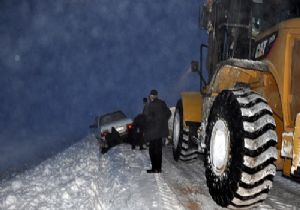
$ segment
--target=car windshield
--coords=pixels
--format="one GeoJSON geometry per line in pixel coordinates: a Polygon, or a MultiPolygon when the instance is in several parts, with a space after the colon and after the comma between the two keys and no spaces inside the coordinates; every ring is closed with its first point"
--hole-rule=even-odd
{"type": "Polygon", "coordinates": [[[125,114],[123,112],[119,111],[117,112],[112,113],[105,115],[101,116],[100,119],[100,123],[101,125],[110,123],[116,121],[127,118],[125,114]]]}

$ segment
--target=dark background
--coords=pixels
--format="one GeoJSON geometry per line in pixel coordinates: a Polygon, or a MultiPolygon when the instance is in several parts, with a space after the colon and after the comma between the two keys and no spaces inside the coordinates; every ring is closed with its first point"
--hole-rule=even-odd
{"type": "Polygon", "coordinates": [[[128,116],[133,117],[142,111],[142,98],[146,96],[152,88],[157,89],[161,98],[165,100],[169,106],[175,106],[182,90],[199,90],[199,77],[194,73],[189,73],[189,65],[191,60],[199,60],[199,49],[200,43],[206,40],[206,34],[198,29],[198,13],[201,0],[43,0],[1,0],[0,5],[0,161],[0,176],[29,167],[54,154],[86,136],[88,132],[88,127],[93,121],[95,116],[122,109],[128,116]]]}

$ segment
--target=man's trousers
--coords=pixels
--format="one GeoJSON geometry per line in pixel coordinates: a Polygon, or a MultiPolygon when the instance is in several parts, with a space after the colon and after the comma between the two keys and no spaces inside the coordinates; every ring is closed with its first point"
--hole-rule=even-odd
{"type": "Polygon", "coordinates": [[[149,153],[152,166],[152,170],[161,170],[162,166],[162,138],[158,138],[160,139],[154,139],[149,142],[149,153]]]}

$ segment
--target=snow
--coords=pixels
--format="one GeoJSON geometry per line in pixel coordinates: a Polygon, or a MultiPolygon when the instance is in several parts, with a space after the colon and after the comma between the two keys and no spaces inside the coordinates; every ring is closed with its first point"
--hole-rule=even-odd
{"type": "Polygon", "coordinates": [[[81,141],[53,158],[45,161],[34,169],[18,175],[14,178],[8,181],[2,181],[0,188],[0,209],[86,209],[97,209],[100,204],[99,199],[99,186],[97,181],[99,172],[99,161],[97,148],[90,137],[85,141],[81,141]]]}
{"type": "MultiPolygon", "coordinates": [[[[10,180],[2,180],[0,184],[0,209],[6,210],[39,209],[101,209],[116,210],[121,209],[136,210],[151,210],[212,209],[221,209],[211,198],[206,186],[205,169],[201,160],[190,163],[174,162],[172,155],[172,150],[171,146],[165,146],[163,152],[163,170],[161,174],[147,174],[146,170],[150,168],[150,162],[147,150],[131,150],[131,146],[126,144],[119,145],[111,149],[104,155],[100,154],[98,146],[93,136],[87,137],[56,156],[45,161],[35,168],[18,175],[10,180]]],[[[296,209],[300,207],[300,199],[299,185],[277,174],[274,180],[274,185],[267,199],[258,209],[296,209]]]]}

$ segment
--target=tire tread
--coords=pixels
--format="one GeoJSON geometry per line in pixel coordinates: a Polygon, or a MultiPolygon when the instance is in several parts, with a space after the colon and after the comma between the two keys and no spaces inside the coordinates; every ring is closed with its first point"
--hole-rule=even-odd
{"type": "MultiPolygon", "coordinates": [[[[207,177],[207,183],[213,198],[218,204],[224,207],[235,208],[248,208],[256,206],[265,200],[272,186],[273,178],[276,172],[276,167],[274,163],[277,158],[277,152],[276,148],[277,138],[275,131],[276,126],[272,110],[265,99],[261,96],[248,88],[237,88],[229,90],[225,90],[220,93],[214,101],[218,100],[219,106],[223,106],[224,103],[227,103],[234,109],[230,110],[226,109],[225,112],[232,113],[236,113],[240,111],[240,122],[242,127],[239,131],[243,147],[239,150],[242,158],[242,162],[239,166],[240,176],[233,178],[238,180],[236,186],[230,186],[220,190],[214,187],[215,185],[210,171],[206,171],[207,177]],[[222,100],[232,100],[228,102],[222,102],[222,100]],[[221,193],[222,190],[228,193],[221,193]],[[219,96],[223,98],[218,99],[219,96]]],[[[206,165],[210,164],[208,155],[207,157],[206,165]]],[[[221,107],[219,110],[223,110],[221,107]]]]}

